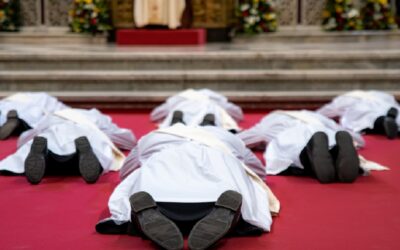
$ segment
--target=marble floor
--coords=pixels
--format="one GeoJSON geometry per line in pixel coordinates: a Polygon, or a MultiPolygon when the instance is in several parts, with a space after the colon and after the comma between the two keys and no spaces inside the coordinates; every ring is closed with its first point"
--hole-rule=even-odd
{"type": "Polygon", "coordinates": [[[372,51],[386,53],[396,53],[400,52],[400,41],[377,41],[357,43],[269,43],[251,42],[245,43],[241,41],[240,43],[215,43],[202,46],[117,46],[113,44],[98,45],[76,44],[0,44],[0,55],[15,54],[56,54],[83,55],[112,55],[149,54],[191,54],[195,55],[218,54],[232,54],[261,53],[287,52],[290,53],[327,53],[370,52],[372,51]]]}

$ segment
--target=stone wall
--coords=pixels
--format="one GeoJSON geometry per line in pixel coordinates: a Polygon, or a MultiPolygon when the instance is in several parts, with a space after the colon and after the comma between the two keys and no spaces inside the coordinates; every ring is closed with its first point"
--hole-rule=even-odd
{"type": "MultiPolygon", "coordinates": [[[[70,8],[73,0],[21,0],[21,6],[24,26],[37,26],[41,25],[50,26],[68,26],[68,11],[70,8]],[[40,7],[44,3],[44,8],[40,7]],[[42,14],[42,9],[46,12],[42,14]]],[[[309,25],[319,25],[321,20],[322,12],[326,4],[327,0],[276,0],[279,17],[280,26],[309,25]]],[[[362,0],[353,0],[356,7],[360,7],[362,0]]],[[[194,3],[200,2],[198,3],[205,2],[195,0],[194,3]]],[[[393,4],[394,7],[394,0],[390,0],[393,4]]],[[[232,2],[236,0],[228,0],[232,2]]]]}
{"type": "MultiPolygon", "coordinates": [[[[322,13],[325,7],[327,0],[276,0],[277,6],[277,10],[279,14],[279,19],[280,25],[285,26],[292,25],[319,25],[321,21],[322,13]]],[[[362,0],[353,0],[354,5],[358,8],[361,7],[362,0]]]]}
{"type": "Polygon", "coordinates": [[[23,26],[36,26],[40,24],[41,23],[40,18],[40,0],[22,0],[24,1],[20,1],[21,6],[21,10],[22,22],[23,26]]]}
{"type": "Polygon", "coordinates": [[[21,0],[21,8],[22,12],[23,26],[42,26],[40,25],[49,26],[62,27],[68,25],[68,11],[70,10],[73,0],[21,0]],[[44,10],[44,13],[41,12],[44,10]]]}
{"type": "Polygon", "coordinates": [[[48,26],[68,26],[68,12],[70,9],[72,5],[73,0],[47,0],[45,1],[46,7],[46,12],[45,14],[46,18],[46,22],[48,26]]]}

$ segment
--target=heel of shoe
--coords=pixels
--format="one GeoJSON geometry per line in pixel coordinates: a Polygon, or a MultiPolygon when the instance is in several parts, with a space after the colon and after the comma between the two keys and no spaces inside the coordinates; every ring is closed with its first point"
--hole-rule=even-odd
{"type": "Polygon", "coordinates": [[[395,139],[397,136],[399,131],[398,130],[398,126],[395,119],[389,116],[384,118],[383,125],[384,131],[388,139],[395,139]]]}
{"type": "Polygon", "coordinates": [[[355,181],[359,174],[359,166],[360,164],[358,154],[354,146],[353,141],[351,135],[347,132],[343,131],[339,131],[336,135],[337,151],[336,167],[337,177],[340,182],[347,183],[351,183],[355,181]]]}
{"type": "Polygon", "coordinates": [[[77,139],[76,138],[75,143],[76,149],[79,155],[79,171],[81,175],[86,182],[90,184],[95,183],[101,175],[102,169],[101,165],[98,159],[94,153],[87,137],[81,137],[77,139]]]}
{"type": "Polygon", "coordinates": [[[139,192],[132,195],[129,200],[130,200],[131,208],[133,212],[137,213],[150,208],[154,208],[157,207],[156,203],[152,197],[151,196],[151,195],[146,192],[139,192]]]}
{"type": "Polygon", "coordinates": [[[235,191],[230,190],[225,192],[218,198],[218,199],[215,205],[218,207],[223,207],[229,209],[233,211],[237,211],[241,206],[242,202],[242,195],[239,193],[235,191]]]}
{"type": "Polygon", "coordinates": [[[28,156],[25,160],[24,166],[25,170],[25,175],[28,181],[32,184],[39,184],[45,175],[46,165],[47,143],[47,139],[43,137],[35,137],[32,144],[30,152],[28,156]]]}

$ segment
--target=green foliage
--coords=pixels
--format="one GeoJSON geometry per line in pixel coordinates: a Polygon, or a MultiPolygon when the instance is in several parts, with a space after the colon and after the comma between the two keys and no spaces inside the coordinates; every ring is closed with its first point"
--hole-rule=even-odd
{"type": "Polygon", "coordinates": [[[20,4],[19,0],[0,0],[0,31],[18,31],[21,25],[20,10],[20,4]]]}
{"type": "Polygon", "coordinates": [[[75,0],[73,4],[73,8],[69,11],[69,25],[72,32],[81,33],[89,33],[93,34],[106,32],[112,28],[111,23],[110,14],[110,10],[107,1],[103,0],[75,0]]]}
{"type": "Polygon", "coordinates": [[[323,18],[322,25],[324,30],[331,31],[341,31],[354,30],[358,30],[362,29],[362,25],[359,12],[358,10],[354,8],[351,0],[328,0],[325,10],[323,12],[323,18]]]}
{"type": "Polygon", "coordinates": [[[394,15],[391,10],[390,5],[387,0],[364,0],[364,6],[361,11],[362,20],[365,29],[370,30],[387,30],[396,29],[397,25],[395,20],[394,15]]]}
{"type": "Polygon", "coordinates": [[[254,34],[266,32],[273,32],[277,30],[277,15],[275,11],[275,0],[239,0],[239,6],[237,11],[239,19],[239,31],[250,34],[254,34]]]}

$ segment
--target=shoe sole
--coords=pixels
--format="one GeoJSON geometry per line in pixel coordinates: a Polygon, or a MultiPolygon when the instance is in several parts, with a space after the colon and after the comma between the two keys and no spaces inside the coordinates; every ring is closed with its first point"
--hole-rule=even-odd
{"type": "Polygon", "coordinates": [[[233,226],[238,220],[240,214],[239,211],[241,207],[242,201],[242,195],[234,191],[225,191],[219,198],[215,204],[216,208],[212,211],[205,217],[195,224],[191,232],[188,239],[189,248],[193,250],[199,250],[206,249],[214,245],[227,234],[231,230],[233,226]]]}
{"type": "Polygon", "coordinates": [[[90,184],[95,183],[99,178],[102,171],[102,168],[97,158],[94,153],[88,140],[86,137],[81,137],[75,140],[75,145],[79,155],[79,170],[81,175],[86,182],[90,184]]]}
{"type": "Polygon", "coordinates": [[[185,124],[183,120],[183,112],[181,111],[175,111],[173,114],[172,121],[171,119],[171,124],[170,124],[171,126],[177,123],[180,123],[185,124]]]}
{"type": "Polygon", "coordinates": [[[391,117],[385,117],[383,124],[384,130],[385,133],[388,139],[394,139],[397,137],[398,131],[398,126],[395,119],[391,117]]]}
{"type": "Polygon", "coordinates": [[[326,134],[322,132],[318,132],[313,135],[311,139],[311,143],[312,147],[308,145],[306,151],[310,160],[310,164],[317,178],[320,183],[331,183],[335,181],[335,169],[332,157],[329,151],[329,147],[328,138],[326,134]]]}
{"type": "Polygon", "coordinates": [[[202,126],[215,126],[215,116],[211,114],[207,114],[204,118],[201,124],[199,125],[202,126]]]}
{"type": "Polygon", "coordinates": [[[338,180],[345,183],[351,183],[355,181],[358,176],[360,163],[359,159],[358,154],[354,146],[352,138],[348,132],[341,131],[336,134],[336,140],[338,151],[336,162],[336,168],[338,180]]]}
{"type": "Polygon", "coordinates": [[[14,131],[15,131],[19,124],[18,115],[16,111],[14,110],[12,110],[8,112],[7,116],[7,120],[5,124],[4,123],[0,130],[0,140],[4,140],[10,137],[14,131]]]}
{"type": "Polygon", "coordinates": [[[184,243],[183,237],[178,227],[170,220],[159,212],[156,204],[151,195],[145,192],[141,192],[134,194],[130,197],[130,201],[132,213],[131,221],[135,223],[144,235],[159,246],[165,249],[174,250],[183,249],[184,243]]]}
{"type": "Polygon", "coordinates": [[[32,184],[39,184],[44,176],[46,167],[46,162],[44,153],[47,151],[47,141],[45,138],[41,137],[35,137],[29,154],[25,161],[25,174],[27,178],[28,181],[32,184]]]}
{"type": "Polygon", "coordinates": [[[387,111],[387,116],[392,118],[395,119],[397,118],[398,114],[398,110],[395,108],[390,108],[388,112],[387,111]]]}

